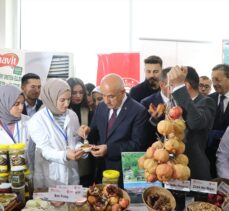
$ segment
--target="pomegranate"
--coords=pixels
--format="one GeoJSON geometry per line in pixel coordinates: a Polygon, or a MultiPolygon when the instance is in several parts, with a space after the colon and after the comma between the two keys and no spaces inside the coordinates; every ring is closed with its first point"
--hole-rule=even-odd
{"type": "Polygon", "coordinates": [[[167,150],[165,149],[157,149],[154,154],[154,159],[158,161],[160,163],[164,163],[168,161],[169,159],[169,154],[167,150]]]}
{"type": "Polygon", "coordinates": [[[158,123],[157,128],[158,132],[163,135],[165,136],[168,135],[173,132],[173,125],[171,121],[169,120],[162,120],[158,123]]]}
{"type": "Polygon", "coordinates": [[[154,153],[156,149],[152,147],[148,147],[147,152],[146,150],[145,157],[148,158],[153,158],[154,153]]]}
{"type": "Polygon", "coordinates": [[[145,158],[146,157],[142,156],[138,159],[138,166],[141,170],[142,169],[144,168],[144,164],[145,158]]]}
{"type": "Polygon", "coordinates": [[[159,181],[167,181],[171,179],[173,174],[173,167],[172,169],[171,165],[165,164],[162,164],[158,165],[158,166],[156,170],[156,174],[159,181]]]}
{"type": "Polygon", "coordinates": [[[176,152],[179,148],[179,142],[176,137],[172,138],[171,138],[166,141],[165,142],[164,146],[166,150],[170,153],[176,153],[176,152]]]}
{"type": "Polygon", "coordinates": [[[179,106],[174,106],[176,107],[172,107],[169,111],[169,117],[174,120],[180,118],[182,115],[183,111],[181,107],[179,106]]]}
{"type": "Polygon", "coordinates": [[[189,161],[188,157],[184,154],[181,154],[177,155],[175,159],[177,164],[181,164],[187,166],[189,162],[189,161]]]}
{"type": "Polygon", "coordinates": [[[120,204],[121,208],[126,209],[127,208],[129,204],[129,200],[125,198],[120,198],[119,202],[119,206],[120,204]]]}
{"type": "Polygon", "coordinates": [[[175,179],[182,180],[187,180],[190,176],[190,170],[188,166],[185,166],[181,164],[177,164],[175,165],[174,166],[173,178],[175,179]]]}

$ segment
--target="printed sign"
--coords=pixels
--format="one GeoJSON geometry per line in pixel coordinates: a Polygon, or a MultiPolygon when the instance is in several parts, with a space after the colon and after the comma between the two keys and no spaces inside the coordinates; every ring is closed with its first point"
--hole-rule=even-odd
{"type": "Polygon", "coordinates": [[[217,182],[213,182],[209,181],[199,180],[191,179],[191,185],[190,190],[193,191],[205,193],[209,193],[216,194],[217,192],[217,182]]]}
{"type": "Polygon", "coordinates": [[[189,192],[190,190],[190,181],[186,180],[188,181],[173,180],[171,180],[167,182],[164,182],[164,186],[166,189],[170,189],[184,191],[189,192]]]}

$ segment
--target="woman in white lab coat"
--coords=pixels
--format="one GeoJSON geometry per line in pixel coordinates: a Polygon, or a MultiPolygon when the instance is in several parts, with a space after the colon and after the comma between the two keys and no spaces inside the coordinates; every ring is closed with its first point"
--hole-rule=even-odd
{"type": "Polygon", "coordinates": [[[23,94],[19,88],[13,85],[5,85],[0,87],[0,144],[8,144],[6,145],[23,143],[26,144],[26,160],[30,163],[27,163],[32,170],[33,166],[33,153],[34,147],[33,143],[30,138],[28,131],[28,123],[29,117],[22,114],[25,99],[23,94]]]}
{"type": "Polygon", "coordinates": [[[79,184],[78,166],[77,161],[81,157],[86,155],[81,148],[80,137],[76,134],[79,127],[79,123],[77,115],[72,111],[68,109],[71,97],[71,93],[69,85],[63,79],[51,79],[46,82],[41,91],[41,98],[45,106],[32,117],[29,122],[29,132],[36,145],[34,176],[34,188],[45,188],[63,184],[66,185],[79,184]]]}
{"type": "Polygon", "coordinates": [[[0,136],[1,144],[6,144],[27,143],[29,139],[29,138],[26,121],[30,118],[29,117],[22,114],[24,102],[25,100],[24,96],[20,90],[20,89],[13,85],[5,85],[0,87],[0,136]]]}

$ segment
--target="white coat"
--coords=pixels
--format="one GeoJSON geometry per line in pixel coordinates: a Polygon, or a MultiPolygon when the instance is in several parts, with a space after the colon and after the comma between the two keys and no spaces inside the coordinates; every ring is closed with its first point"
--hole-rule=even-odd
{"type": "MultiPolygon", "coordinates": [[[[16,123],[15,126],[13,136],[16,143],[25,143],[26,145],[26,158],[27,166],[30,168],[31,172],[33,168],[34,156],[34,144],[32,141],[28,131],[28,121],[30,118],[31,117],[22,114],[21,116],[21,120],[16,123]]],[[[2,126],[0,124],[0,144],[7,144],[7,145],[11,144],[15,144],[14,142],[2,126]]]]}
{"type": "MultiPolygon", "coordinates": [[[[13,136],[16,143],[23,143],[27,144],[30,138],[28,131],[27,124],[30,117],[22,114],[21,116],[21,120],[16,123],[15,126],[14,132],[13,136]],[[18,123],[18,127],[17,129],[17,125],[18,123]]],[[[0,124],[0,143],[3,144],[14,144],[13,140],[11,138],[2,126],[0,124]]]]}
{"type": "Polygon", "coordinates": [[[32,138],[36,145],[34,169],[34,188],[43,188],[52,187],[56,185],[63,184],[68,185],[75,184],[79,184],[78,165],[78,161],[70,161],[66,159],[66,154],[67,148],[75,149],[81,146],[80,138],[77,133],[79,126],[79,121],[77,115],[72,111],[68,109],[66,115],[64,126],[64,130],[67,133],[68,141],[66,141],[63,135],[57,128],[53,121],[58,124],[54,119],[50,110],[49,112],[50,116],[48,115],[47,108],[45,107],[32,116],[29,122],[29,132],[32,138]]]}

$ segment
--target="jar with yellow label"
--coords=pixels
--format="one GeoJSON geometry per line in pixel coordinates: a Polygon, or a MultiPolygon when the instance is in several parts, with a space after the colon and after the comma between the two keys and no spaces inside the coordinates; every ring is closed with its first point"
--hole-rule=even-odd
{"type": "Polygon", "coordinates": [[[8,152],[9,146],[4,144],[0,144],[0,173],[8,172],[8,152]]]}
{"type": "Polygon", "coordinates": [[[9,172],[5,172],[7,173],[0,173],[0,183],[8,183],[9,177],[9,172]]]}
{"type": "Polygon", "coordinates": [[[103,172],[103,176],[102,183],[105,184],[113,184],[118,185],[119,175],[120,177],[120,172],[115,170],[106,170],[104,171],[103,172]]]}
{"type": "Polygon", "coordinates": [[[17,169],[24,169],[25,171],[26,167],[25,150],[26,145],[22,143],[18,144],[15,144],[9,145],[9,151],[10,165],[11,171],[17,171],[17,169]]]}

